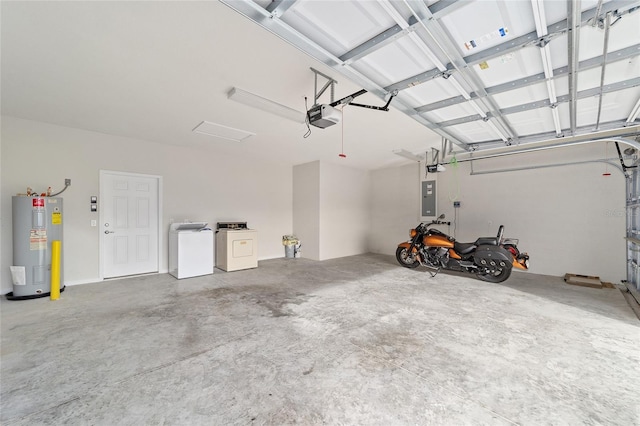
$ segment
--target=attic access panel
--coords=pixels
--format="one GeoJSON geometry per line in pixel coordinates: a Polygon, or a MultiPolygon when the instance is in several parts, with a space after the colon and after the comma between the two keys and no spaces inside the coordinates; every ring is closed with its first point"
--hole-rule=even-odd
{"type": "Polygon", "coordinates": [[[465,149],[480,149],[548,139],[550,134],[559,137],[590,133],[600,129],[628,129],[628,135],[637,130],[638,119],[632,113],[639,102],[640,50],[640,0],[586,0],[578,1],[536,0],[515,2],[506,0],[440,1],[315,1],[221,0],[227,5],[315,58],[383,100],[395,89],[400,92],[390,105],[465,149]]]}

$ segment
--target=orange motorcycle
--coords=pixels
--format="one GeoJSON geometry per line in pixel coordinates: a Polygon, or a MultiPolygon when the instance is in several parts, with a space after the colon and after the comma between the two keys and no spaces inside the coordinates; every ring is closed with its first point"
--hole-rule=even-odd
{"type": "Polygon", "coordinates": [[[396,252],[396,258],[401,265],[408,268],[415,268],[421,265],[431,270],[434,277],[441,269],[470,273],[485,281],[497,283],[507,280],[511,274],[513,268],[528,270],[529,266],[529,255],[521,252],[517,249],[518,239],[504,239],[504,226],[500,226],[496,237],[482,237],[471,243],[460,243],[453,238],[438,230],[430,227],[436,225],[450,225],[450,222],[443,222],[444,214],[437,219],[429,223],[420,223],[415,229],[411,229],[410,233],[411,239],[398,245],[396,252]]]}

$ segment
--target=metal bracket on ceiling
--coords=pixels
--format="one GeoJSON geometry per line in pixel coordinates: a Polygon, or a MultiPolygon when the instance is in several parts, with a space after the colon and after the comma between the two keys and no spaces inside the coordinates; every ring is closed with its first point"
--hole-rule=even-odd
{"type": "Polygon", "coordinates": [[[453,151],[453,145],[451,141],[446,138],[442,137],[441,142],[442,154],[443,152],[442,158],[443,162],[446,156],[451,154],[453,151]]]}
{"type": "MultiPolygon", "coordinates": [[[[612,22],[611,21],[610,26],[612,26],[618,22],[625,14],[630,14],[640,10],[640,5],[635,5],[625,10],[621,10],[622,8],[617,9],[613,11],[612,12],[612,16],[617,19],[614,19],[616,20],[612,22]]],[[[599,19],[598,21],[598,25],[600,29],[604,29],[604,23],[603,19],[599,19]]]]}
{"type": "MultiPolygon", "coordinates": [[[[440,161],[440,150],[437,149],[432,147],[431,149],[432,163],[431,165],[437,165],[440,161]]],[[[444,156],[443,154],[443,158],[444,160],[444,156]]]]}
{"type": "MultiPolygon", "coordinates": [[[[605,17],[601,15],[602,6],[603,0],[599,0],[596,9],[596,11],[593,17],[586,22],[593,27],[598,26],[599,29],[605,29],[605,17]]],[[[608,25],[611,26],[621,19],[624,14],[631,13],[637,10],[640,6],[633,6],[626,10],[621,11],[620,9],[616,9],[606,13],[603,15],[611,14],[616,20],[608,25]]]]}
{"type": "Polygon", "coordinates": [[[547,35],[546,36],[540,37],[536,43],[535,42],[535,46],[540,47],[538,48],[543,48],[551,41],[552,37],[553,36],[547,35]]]}
{"type": "Polygon", "coordinates": [[[338,82],[332,78],[321,72],[311,67],[311,69],[314,74],[314,102],[313,106],[318,105],[318,99],[323,95],[327,88],[331,87],[330,96],[330,100],[332,104],[334,102],[335,92],[335,86],[338,82]],[[318,76],[324,77],[327,81],[322,88],[318,91],[318,76]]]}

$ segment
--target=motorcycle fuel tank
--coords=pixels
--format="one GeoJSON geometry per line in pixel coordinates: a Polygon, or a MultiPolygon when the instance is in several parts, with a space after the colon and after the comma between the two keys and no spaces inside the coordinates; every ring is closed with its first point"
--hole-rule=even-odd
{"type": "Polygon", "coordinates": [[[447,237],[439,235],[426,235],[423,239],[423,244],[430,247],[439,247],[454,248],[454,242],[449,240],[447,237]]]}

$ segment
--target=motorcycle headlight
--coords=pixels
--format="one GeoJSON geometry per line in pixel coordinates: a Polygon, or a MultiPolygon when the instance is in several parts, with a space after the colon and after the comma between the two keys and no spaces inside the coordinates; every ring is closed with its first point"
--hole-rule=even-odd
{"type": "Polygon", "coordinates": [[[416,236],[417,234],[417,233],[416,229],[411,229],[410,232],[410,237],[412,238],[416,236]]]}

